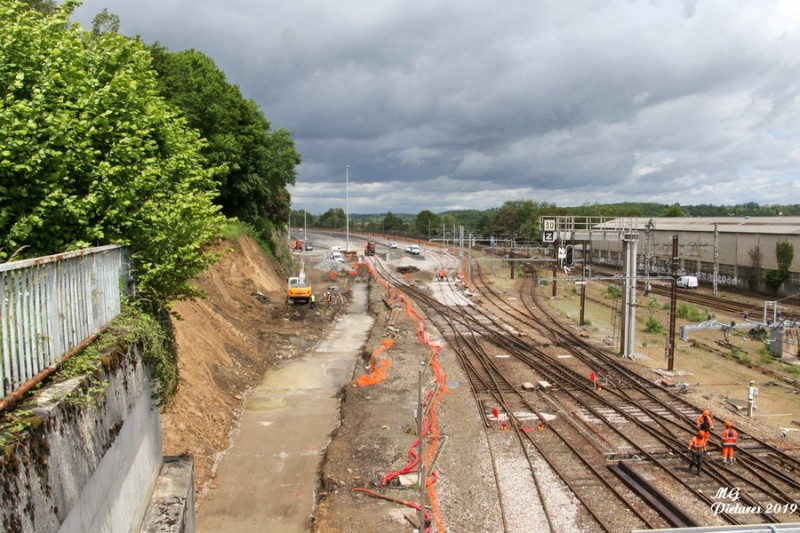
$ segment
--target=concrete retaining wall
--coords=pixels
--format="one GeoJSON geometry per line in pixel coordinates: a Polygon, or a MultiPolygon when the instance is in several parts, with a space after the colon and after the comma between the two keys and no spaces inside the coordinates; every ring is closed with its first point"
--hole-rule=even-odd
{"type": "Polygon", "coordinates": [[[78,405],[64,398],[86,385],[87,381],[78,378],[48,387],[20,408],[30,413],[26,423],[34,426],[19,445],[6,447],[0,462],[0,529],[11,532],[120,532],[139,531],[162,465],[161,435],[159,411],[153,400],[149,372],[134,348],[126,354],[108,356],[106,367],[99,379],[109,383],[97,405],[78,405]]]}

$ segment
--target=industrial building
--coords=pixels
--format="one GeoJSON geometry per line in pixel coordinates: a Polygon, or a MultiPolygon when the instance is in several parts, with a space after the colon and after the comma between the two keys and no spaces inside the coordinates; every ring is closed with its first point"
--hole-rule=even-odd
{"type": "Polygon", "coordinates": [[[616,219],[595,224],[587,224],[582,234],[589,233],[589,242],[576,244],[592,257],[593,263],[622,265],[624,256],[622,239],[607,239],[607,233],[627,233],[637,241],[637,269],[640,275],[646,272],[654,275],[671,274],[673,235],[678,237],[679,274],[696,276],[702,284],[712,284],[716,273],[718,286],[736,287],[748,291],[785,297],[800,293],[800,217],[689,217],[663,218],[653,217],[616,219]],[[788,277],[776,290],[767,284],[765,277],[766,271],[779,269],[775,246],[785,242],[793,247],[794,255],[788,270],[788,277]]]}

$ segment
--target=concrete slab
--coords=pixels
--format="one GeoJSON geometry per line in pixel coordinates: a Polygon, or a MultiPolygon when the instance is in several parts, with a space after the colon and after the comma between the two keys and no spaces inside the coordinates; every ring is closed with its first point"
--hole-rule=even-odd
{"type": "Polygon", "coordinates": [[[356,285],[348,312],[314,350],[297,360],[289,361],[269,371],[260,384],[248,397],[240,427],[232,436],[231,446],[225,453],[219,464],[215,481],[198,507],[197,532],[217,532],[265,531],[302,532],[310,529],[309,519],[313,510],[320,464],[331,433],[338,423],[339,411],[338,391],[352,379],[354,367],[374,321],[367,313],[367,287],[356,285]]]}
{"type": "Polygon", "coordinates": [[[464,295],[463,287],[452,283],[435,281],[428,284],[428,287],[431,291],[433,297],[443,304],[458,306],[472,306],[474,305],[472,301],[464,295]]]}

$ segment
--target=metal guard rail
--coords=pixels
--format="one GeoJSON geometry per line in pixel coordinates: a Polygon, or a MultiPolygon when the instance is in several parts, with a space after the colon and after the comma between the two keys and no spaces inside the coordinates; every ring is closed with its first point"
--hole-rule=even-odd
{"type": "Polygon", "coordinates": [[[109,245],[32,259],[0,264],[0,348],[2,352],[0,363],[0,391],[2,395],[1,408],[50,374],[64,361],[66,356],[93,338],[120,313],[122,289],[127,287],[130,278],[129,255],[128,248],[118,245],[109,245]]]}

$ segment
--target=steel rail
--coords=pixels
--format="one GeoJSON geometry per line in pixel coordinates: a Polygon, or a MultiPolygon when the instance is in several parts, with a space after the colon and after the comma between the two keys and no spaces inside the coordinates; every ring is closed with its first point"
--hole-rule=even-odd
{"type": "MultiPolygon", "coordinates": [[[[512,424],[518,436],[522,434],[537,450],[556,472],[561,472],[562,480],[582,503],[589,514],[603,527],[609,531],[614,531],[614,526],[598,515],[592,504],[585,499],[581,490],[574,485],[554,462],[547,450],[543,449],[531,436],[519,429],[519,421],[515,419],[512,411],[507,407],[507,403],[498,387],[493,391],[487,391],[496,397],[505,407],[510,419],[514,417],[514,424],[512,424]]],[[[653,527],[652,520],[645,517],[634,507],[630,505],[625,497],[620,494],[617,488],[610,484],[605,476],[593,465],[559,432],[553,432],[570,450],[577,459],[599,480],[625,505],[630,508],[633,512],[644,524],[653,527]]],[[[418,301],[427,304],[428,310],[441,313],[441,305],[428,295],[409,285],[404,283],[406,292],[412,295],[418,301]]],[[[542,420],[543,414],[517,393],[518,398],[542,420]]],[[[463,325],[468,327],[473,336],[476,332],[461,316],[463,325]]],[[[510,390],[515,390],[511,382],[504,376],[504,380],[510,390]]],[[[456,336],[462,335],[460,328],[454,327],[453,331],[456,336]]],[[[481,364],[487,364],[499,371],[492,361],[481,364]]],[[[484,354],[480,358],[483,362],[489,357],[484,354]]]]}
{"type": "MultiPolygon", "coordinates": [[[[770,484],[771,488],[782,495],[782,496],[787,497],[788,495],[776,487],[775,488],[774,484],[770,484]]],[[[656,415],[651,413],[651,417],[655,420],[659,420],[658,419],[656,415]]],[[[763,487],[757,487],[757,490],[762,490],[763,492],[763,487]]],[[[767,517],[768,519],[770,518],[768,517],[767,517]]]]}

